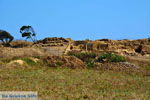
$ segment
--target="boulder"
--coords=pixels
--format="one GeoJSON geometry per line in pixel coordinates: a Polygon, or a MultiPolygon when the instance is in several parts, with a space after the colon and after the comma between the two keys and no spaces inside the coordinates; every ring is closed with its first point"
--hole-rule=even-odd
{"type": "Polygon", "coordinates": [[[150,54],[150,45],[142,45],[142,48],[141,53],[145,55],[146,54],[150,54]]]}
{"type": "Polygon", "coordinates": [[[70,41],[66,39],[61,37],[60,38],[56,37],[51,37],[53,38],[46,38],[42,40],[37,41],[36,44],[36,45],[39,44],[37,45],[42,45],[42,47],[51,46],[63,46],[64,44],[68,44],[69,42],[70,41]]]}
{"type": "Polygon", "coordinates": [[[46,62],[49,67],[66,67],[75,69],[76,68],[85,68],[85,66],[84,62],[77,58],[73,56],[49,56],[42,59],[44,60],[42,61],[46,62]]]}

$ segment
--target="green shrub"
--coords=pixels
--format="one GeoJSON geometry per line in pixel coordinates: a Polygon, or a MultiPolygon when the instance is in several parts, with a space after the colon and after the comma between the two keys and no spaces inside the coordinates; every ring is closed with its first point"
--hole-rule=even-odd
{"type": "Polygon", "coordinates": [[[62,66],[64,63],[61,61],[57,61],[56,64],[58,66],[62,66]]]}
{"type": "Polygon", "coordinates": [[[40,59],[42,57],[40,56],[31,56],[34,58],[40,59]]]}
{"type": "Polygon", "coordinates": [[[28,64],[29,65],[36,65],[36,62],[29,58],[21,58],[21,60],[22,60],[28,64]]]}
{"type": "Polygon", "coordinates": [[[95,61],[91,59],[92,60],[87,61],[86,64],[88,67],[93,68],[95,65],[95,61]]]}
{"type": "Polygon", "coordinates": [[[102,55],[98,57],[97,61],[100,62],[122,62],[126,61],[125,57],[111,53],[106,53],[102,54],[102,55]]]}
{"type": "Polygon", "coordinates": [[[80,59],[85,62],[89,61],[89,59],[95,59],[96,57],[96,53],[90,52],[78,52],[72,51],[74,52],[69,52],[68,55],[70,56],[74,56],[80,59]]]}

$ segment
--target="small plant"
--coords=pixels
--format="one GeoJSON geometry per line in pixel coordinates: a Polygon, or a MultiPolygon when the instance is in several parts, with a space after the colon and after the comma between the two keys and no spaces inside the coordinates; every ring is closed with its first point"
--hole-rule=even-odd
{"type": "Polygon", "coordinates": [[[98,57],[97,61],[100,62],[122,62],[126,61],[125,57],[111,53],[104,53],[106,54],[102,54],[102,55],[98,57]]]}
{"type": "Polygon", "coordinates": [[[64,63],[61,61],[57,61],[56,64],[58,66],[62,66],[64,63]]]}
{"type": "Polygon", "coordinates": [[[95,65],[95,61],[91,59],[90,60],[86,62],[86,64],[88,67],[93,68],[95,65]]]}

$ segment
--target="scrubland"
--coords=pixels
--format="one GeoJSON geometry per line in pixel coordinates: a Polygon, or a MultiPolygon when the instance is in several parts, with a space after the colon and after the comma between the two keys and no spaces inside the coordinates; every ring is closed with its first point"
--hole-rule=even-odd
{"type": "Polygon", "coordinates": [[[126,56],[124,57],[119,55],[111,54],[97,54],[90,52],[80,53],[82,52],[71,52],[66,55],[59,56],[55,56],[44,50],[39,47],[23,47],[17,48],[1,47],[0,52],[0,91],[38,91],[39,100],[149,100],[150,96],[150,66],[149,57],[126,56]]]}

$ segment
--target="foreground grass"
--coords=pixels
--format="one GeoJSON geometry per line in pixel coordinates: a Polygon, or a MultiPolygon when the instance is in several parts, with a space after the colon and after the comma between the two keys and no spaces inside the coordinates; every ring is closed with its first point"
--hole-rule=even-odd
{"type": "Polygon", "coordinates": [[[133,100],[131,99],[138,100],[149,100],[150,96],[150,77],[148,76],[144,76],[136,74],[129,74],[121,72],[107,71],[99,71],[87,69],[65,69],[57,68],[37,67],[31,67],[33,68],[29,68],[21,69],[23,68],[7,69],[0,69],[0,91],[38,91],[40,99],[41,100],[85,100],[83,99],[90,100],[133,100]]]}

